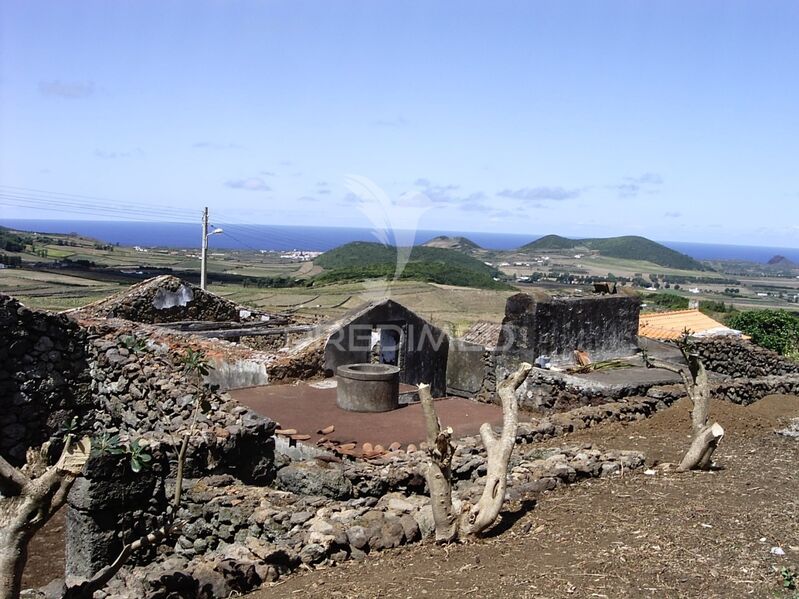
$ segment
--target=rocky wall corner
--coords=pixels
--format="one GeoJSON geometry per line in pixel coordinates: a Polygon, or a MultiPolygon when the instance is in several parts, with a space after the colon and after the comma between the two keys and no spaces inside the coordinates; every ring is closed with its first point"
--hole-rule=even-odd
{"type": "Polygon", "coordinates": [[[40,446],[43,442],[62,433],[64,425],[72,421],[86,419],[93,407],[88,391],[90,386],[86,333],[78,324],[63,315],[28,309],[14,298],[0,294],[0,453],[16,466],[24,464],[27,448],[40,446]]]}

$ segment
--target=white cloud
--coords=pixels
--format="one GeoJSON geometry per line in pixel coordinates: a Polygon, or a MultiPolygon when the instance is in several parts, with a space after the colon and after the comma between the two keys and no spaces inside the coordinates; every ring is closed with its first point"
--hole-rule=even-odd
{"type": "Polygon", "coordinates": [[[577,198],[581,193],[581,189],[569,189],[558,186],[553,187],[545,186],[527,187],[513,190],[509,189],[505,189],[497,193],[498,196],[514,199],[528,201],[543,201],[547,200],[554,201],[560,201],[577,198]]]}
{"type": "Polygon", "coordinates": [[[251,191],[270,191],[271,189],[265,182],[263,179],[256,177],[250,177],[252,178],[233,180],[229,180],[225,182],[225,186],[235,189],[241,189],[251,191]]]}
{"type": "Polygon", "coordinates": [[[59,80],[53,81],[43,81],[39,82],[39,90],[42,95],[60,97],[74,99],[88,97],[94,93],[94,83],[90,81],[63,82],[59,80]]]}

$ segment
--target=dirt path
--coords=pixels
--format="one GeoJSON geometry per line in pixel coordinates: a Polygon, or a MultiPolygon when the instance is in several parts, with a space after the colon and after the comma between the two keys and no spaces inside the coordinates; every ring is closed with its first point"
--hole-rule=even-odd
{"type": "MultiPolygon", "coordinates": [[[[429,543],[395,550],[333,568],[296,575],[275,586],[253,593],[252,599],[296,597],[516,597],[520,598],[601,597],[793,597],[780,589],[781,579],[775,571],[784,566],[799,568],[799,442],[776,436],[773,430],[790,417],[799,416],[799,397],[770,396],[748,408],[715,401],[710,414],[727,429],[727,437],[715,456],[724,469],[710,473],[637,475],[588,482],[544,495],[535,509],[510,515],[511,527],[497,536],[466,545],[441,548],[429,543]],[[784,549],[785,557],[771,555],[772,546],[784,549]]],[[[602,448],[642,449],[658,462],[679,460],[690,433],[689,405],[682,402],[648,420],[628,425],[610,424],[569,436],[567,441],[595,443],[602,448]]]]}

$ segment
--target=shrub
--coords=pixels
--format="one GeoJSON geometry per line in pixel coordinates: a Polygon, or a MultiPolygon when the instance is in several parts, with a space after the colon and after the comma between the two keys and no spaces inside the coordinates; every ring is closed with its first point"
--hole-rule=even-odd
{"type": "Polygon", "coordinates": [[[687,309],[689,304],[688,299],[682,296],[672,293],[655,293],[650,295],[645,296],[644,299],[648,304],[669,310],[680,310],[687,309]]]}
{"type": "Polygon", "coordinates": [[[799,349],[799,315],[783,310],[764,309],[733,313],[727,320],[727,325],[750,336],[754,343],[782,354],[795,354],[799,349]]]}

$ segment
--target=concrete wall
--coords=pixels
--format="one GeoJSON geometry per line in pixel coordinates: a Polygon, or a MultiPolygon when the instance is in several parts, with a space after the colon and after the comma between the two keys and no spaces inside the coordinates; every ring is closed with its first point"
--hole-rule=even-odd
{"type": "Polygon", "coordinates": [[[449,342],[448,335],[403,306],[390,299],[370,306],[349,318],[329,336],[324,348],[324,369],[328,375],[333,375],[338,366],[357,363],[368,363],[372,361],[372,327],[395,327],[401,334],[399,354],[400,382],[415,385],[429,383],[434,396],[444,395],[446,391],[446,377],[449,342]]]}
{"type": "Polygon", "coordinates": [[[536,296],[521,293],[508,298],[506,305],[506,312],[498,346],[499,362],[509,368],[522,361],[533,362],[538,356],[548,355],[554,364],[575,364],[574,350],[579,349],[586,351],[593,362],[632,355],[638,350],[637,339],[640,299],[622,294],[597,296],[581,298],[556,298],[540,294],[536,296]]]}
{"type": "Polygon", "coordinates": [[[447,394],[463,397],[473,397],[479,393],[483,385],[488,368],[486,361],[486,349],[481,345],[455,338],[450,341],[447,366],[447,394]]]}
{"type": "Polygon", "coordinates": [[[222,392],[234,389],[256,386],[266,385],[269,381],[266,365],[260,360],[235,359],[226,359],[220,356],[215,356],[212,360],[213,367],[206,379],[209,384],[219,386],[218,390],[222,392]]]}

